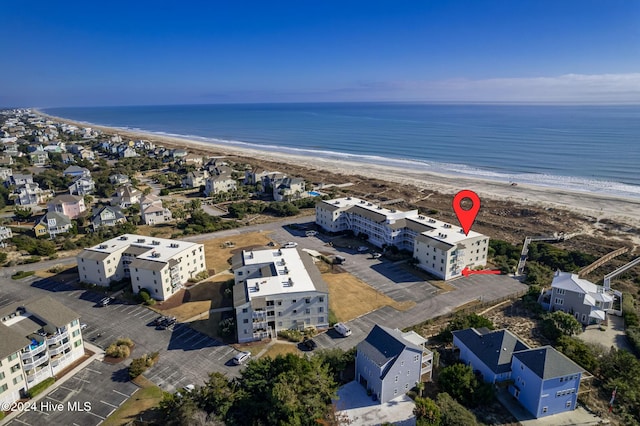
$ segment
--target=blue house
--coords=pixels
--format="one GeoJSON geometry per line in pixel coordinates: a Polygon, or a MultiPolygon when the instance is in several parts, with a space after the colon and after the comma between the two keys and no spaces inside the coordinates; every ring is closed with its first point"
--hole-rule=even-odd
{"type": "Polygon", "coordinates": [[[356,379],[362,386],[371,391],[377,400],[382,404],[400,396],[407,392],[426,377],[430,378],[432,368],[433,354],[424,345],[426,340],[414,332],[403,333],[399,330],[375,325],[366,338],[357,345],[356,364],[356,379]]]}
{"type": "Polygon", "coordinates": [[[483,380],[490,383],[500,382],[511,378],[511,360],[514,352],[529,349],[528,346],[507,330],[491,331],[485,328],[479,329],[471,328],[453,332],[453,343],[460,351],[460,360],[482,374],[483,380]]]}
{"type": "Polygon", "coordinates": [[[514,383],[509,386],[509,391],[534,417],[538,418],[573,410],[576,408],[577,396],[580,384],[581,377],[584,370],[564,355],[549,346],[513,353],[511,377],[514,383]]]}
{"type": "Polygon", "coordinates": [[[564,355],[549,346],[532,349],[507,330],[491,331],[485,328],[477,329],[472,328],[453,332],[454,346],[460,349],[460,360],[482,374],[483,380],[489,383],[495,383],[509,380],[509,393],[536,418],[557,414],[575,409],[583,369],[564,355]]]}

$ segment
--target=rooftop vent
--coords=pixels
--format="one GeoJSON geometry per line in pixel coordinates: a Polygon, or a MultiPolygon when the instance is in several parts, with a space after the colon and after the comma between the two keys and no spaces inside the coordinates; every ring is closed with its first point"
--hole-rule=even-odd
{"type": "Polygon", "coordinates": [[[420,216],[419,214],[418,219],[423,220],[425,219],[425,217],[421,215],[420,216]]]}
{"type": "Polygon", "coordinates": [[[140,243],[144,243],[146,240],[142,238],[140,238],[136,240],[138,241],[136,242],[140,243]]]}
{"type": "Polygon", "coordinates": [[[179,246],[179,244],[175,243],[171,243],[170,246],[172,248],[178,248],[179,246]]]}
{"type": "Polygon", "coordinates": [[[126,240],[129,238],[126,236],[122,236],[118,239],[122,240],[126,240]]]}
{"type": "Polygon", "coordinates": [[[294,282],[293,282],[292,278],[289,278],[288,280],[288,284],[291,286],[293,286],[294,282]]]}
{"type": "Polygon", "coordinates": [[[362,201],[361,199],[360,204],[364,204],[367,202],[363,200],[362,201]]]}
{"type": "Polygon", "coordinates": [[[351,200],[352,198],[351,197],[347,197],[346,200],[351,200]]]}
{"type": "Polygon", "coordinates": [[[390,212],[392,213],[396,213],[396,209],[391,209],[390,212]]]}
{"type": "Polygon", "coordinates": [[[334,204],[336,205],[339,205],[340,203],[340,202],[336,200],[335,202],[334,200],[334,204]]]}
{"type": "Polygon", "coordinates": [[[372,206],[372,203],[368,202],[370,203],[367,203],[367,206],[372,206]]]}
{"type": "Polygon", "coordinates": [[[259,283],[256,283],[255,289],[258,293],[260,290],[260,288],[259,283]]]}
{"type": "Polygon", "coordinates": [[[436,222],[435,219],[429,219],[429,223],[435,223],[436,222]]]}
{"type": "Polygon", "coordinates": [[[444,228],[451,228],[451,225],[449,224],[444,224],[444,228]]]}
{"type": "Polygon", "coordinates": [[[155,240],[151,242],[153,243],[151,244],[156,245],[160,245],[160,242],[156,240],[155,240]]]}
{"type": "Polygon", "coordinates": [[[157,258],[161,256],[162,255],[158,252],[154,251],[153,253],[152,251],[152,257],[157,258]]]}
{"type": "Polygon", "coordinates": [[[106,244],[100,244],[99,247],[99,249],[107,249],[108,247],[108,245],[106,244]]]}
{"type": "Polygon", "coordinates": [[[285,266],[284,271],[285,274],[288,274],[289,272],[288,268],[285,266]]]}

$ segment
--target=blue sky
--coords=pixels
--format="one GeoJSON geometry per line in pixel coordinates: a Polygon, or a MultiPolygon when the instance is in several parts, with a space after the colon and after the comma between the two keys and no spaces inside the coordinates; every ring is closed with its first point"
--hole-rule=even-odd
{"type": "Polygon", "coordinates": [[[64,106],[313,101],[457,101],[576,102],[640,103],[640,2],[635,0],[552,0],[290,1],[229,1],[177,2],[115,1],[99,2],[14,1],[3,5],[3,24],[0,28],[2,63],[0,70],[0,106],[64,106]]]}

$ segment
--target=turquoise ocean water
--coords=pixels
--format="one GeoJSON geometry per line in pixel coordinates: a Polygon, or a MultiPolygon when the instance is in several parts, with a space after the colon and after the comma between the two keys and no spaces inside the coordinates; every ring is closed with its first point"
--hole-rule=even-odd
{"type": "Polygon", "coordinates": [[[307,103],[303,104],[254,104],[65,108],[47,108],[46,113],[70,119],[131,130],[141,130],[164,135],[181,136],[204,141],[334,159],[343,159],[368,163],[382,164],[468,177],[480,177],[497,181],[525,183],[640,198],[640,106],[480,105],[450,105],[383,103],[307,103]]]}

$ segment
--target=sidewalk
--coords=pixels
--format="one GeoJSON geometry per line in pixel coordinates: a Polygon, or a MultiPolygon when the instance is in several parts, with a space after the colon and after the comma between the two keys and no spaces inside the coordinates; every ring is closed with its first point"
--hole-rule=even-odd
{"type": "MultiPolygon", "coordinates": [[[[88,350],[94,353],[94,354],[72,370],[68,372],[62,377],[54,382],[53,384],[40,394],[29,400],[30,403],[34,403],[45,397],[51,392],[64,383],[95,360],[104,360],[104,351],[100,348],[88,342],[84,342],[84,347],[88,350]]],[[[0,422],[0,426],[5,424],[24,412],[20,411],[14,411],[9,414],[3,419],[0,422]]]]}

